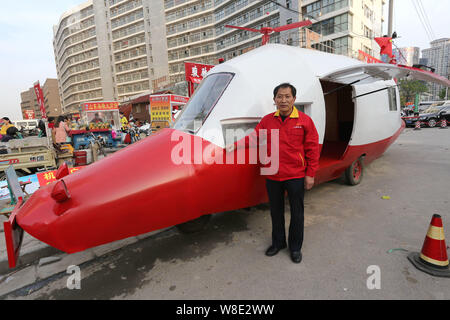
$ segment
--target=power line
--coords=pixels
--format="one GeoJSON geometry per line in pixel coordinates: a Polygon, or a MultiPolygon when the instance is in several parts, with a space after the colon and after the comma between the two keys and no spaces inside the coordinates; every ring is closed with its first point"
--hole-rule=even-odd
{"type": "Polygon", "coordinates": [[[421,0],[417,0],[418,4],[419,4],[419,8],[421,9],[424,19],[426,23],[427,24],[433,38],[434,39],[436,38],[430,22],[429,18],[421,0]]]}
{"type": "Polygon", "coordinates": [[[421,22],[424,29],[426,33],[428,38],[429,38],[430,42],[432,41],[432,37],[430,32],[427,27],[427,26],[424,21],[422,17],[421,13],[418,8],[416,3],[415,0],[412,1],[412,2],[421,22]]]}

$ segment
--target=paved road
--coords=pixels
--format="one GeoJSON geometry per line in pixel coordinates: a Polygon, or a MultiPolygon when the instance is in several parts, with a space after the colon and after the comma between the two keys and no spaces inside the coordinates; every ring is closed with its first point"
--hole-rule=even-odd
{"type": "Polygon", "coordinates": [[[420,251],[432,216],[435,212],[442,215],[447,239],[450,234],[450,130],[434,128],[417,131],[406,129],[392,147],[379,159],[367,166],[363,182],[355,187],[346,186],[340,179],[316,187],[306,195],[305,238],[302,264],[292,264],[286,249],[273,257],[265,257],[264,252],[270,243],[270,219],[266,205],[246,210],[216,214],[204,232],[190,235],[181,234],[174,228],[108,254],[81,264],[81,289],[68,290],[67,285],[70,275],[63,273],[5,296],[8,299],[243,299],[450,299],[450,278],[433,277],[416,269],[406,258],[408,251],[420,251]],[[368,289],[367,280],[372,274],[367,272],[369,266],[377,266],[380,271],[380,289],[368,289]],[[389,200],[381,199],[389,195],[389,200]]]}

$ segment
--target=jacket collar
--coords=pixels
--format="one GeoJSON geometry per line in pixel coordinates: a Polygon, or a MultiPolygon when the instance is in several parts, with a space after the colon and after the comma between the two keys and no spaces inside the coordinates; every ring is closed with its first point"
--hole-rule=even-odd
{"type": "MultiPolygon", "coordinates": [[[[294,106],[292,111],[289,117],[292,118],[299,118],[299,114],[297,108],[294,106]]],[[[276,117],[280,116],[280,113],[278,109],[274,114],[275,118],[276,117]]]]}

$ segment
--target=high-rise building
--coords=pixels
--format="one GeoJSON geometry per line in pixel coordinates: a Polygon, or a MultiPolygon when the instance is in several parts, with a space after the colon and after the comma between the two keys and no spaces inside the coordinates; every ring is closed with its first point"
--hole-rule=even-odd
{"type": "Polygon", "coordinates": [[[58,24],[54,28],[54,49],[60,92],[60,96],[64,113],[78,113],[81,102],[92,101],[123,101],[128,98],[143,92],[147,92],[168,84],[168,69],[163,7],[162,1],[142,0],[89,0],[62,15],[58,24]]]}
{"type": "MultiPolygon", "coordinates": [[[[435,40],[430,43],[431,48],[426,49],[422,50],[422,58],[427,62],[427,66],[434,68],[436,73],[440,75],[449,79],[450,75],[450,38],[443,38],[435,40]]],[[[434,84],[428,84],[430,96],[430,100],[440,100],[439,96],[440,92],[444,89],[444,87],[433,83],[434,84]]]]}
{"type": "MultiPolygon", "coordinates": [[[[261,33],[229,28],[224,26],[231,25],[256,29],[260,29],[264,27],[275,27],[299,21],[299,12],[298,1],[284,0],[278,4],[274,1],[260,0],[164,0],[169,68],[171,84],[184,81],[184,62],[186,61],[209,64],[217,64],[220,58],[228,60],[261,45],[261,33]]],[[[269,42],[284,43],[298,43],[299,30],[295,29],[272,34],[269,42]]]]}
{"type": "Polygon", "coordinates": [[[380,59],[380,48],[373,38],[383,36],[383,8],[387,0],[300,0],[302,9],[303,18],[311,20],[314,24],[309,28],[313,31],[321,35],[321,39],[314,47],[321,50],[357,58],[359,50],[380,59]]]}
{"type": "Polygon", "coordinates": [[[46,112],[47,117],[56,117],[62,114],[61,102],[60,101],[58,82],[57,79],[47,79],[42,87],[44,98],[44,104],[46,112]]]}
{"type": "MultiPolygon", "coordinates": [[[[58,83],[57,79],[47,79],[42,87],[42,91],[44,96],[44,104],[46,112],[47,117],[56,117],[62,114],[62,112],[59,94],[58,83]]],[[[34,86],[29,89],[21,93],[21,104],[22,114],[24,119],[28,118],[29,111],[33,111],[35,118],[39,119],[42,117],[42,113],[40,109],[34,89],[34,86]]]]}
{"type": "Polygon", "coordinates": [[[31,117],[38,118],[42,115],[41,114],[40,110],[34,90],[34,88],[31,88],[23,92],[21,92],[21,107],[22,115],[23,119],[28,119],[29,115],[31,117]]]}
{"type": "Polygon", "coordinates": [[[416,47],[407,47],[403,48],[393,49],[393,53],[396,58],[397,64],[405,65],[407,66],[411,66],[419,64],[420,60],[420,48],[416,47]]]}

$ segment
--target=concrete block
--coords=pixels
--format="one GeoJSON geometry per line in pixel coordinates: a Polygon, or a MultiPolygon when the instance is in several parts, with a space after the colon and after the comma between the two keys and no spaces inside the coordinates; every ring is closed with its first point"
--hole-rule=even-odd
{"type": "Polygon", "coordinates": [[[104,255],[110,252],[117,250],[121,248],[137,242],[139,240],[135,237],[131,237],[129,238],[128,238],[110,243],[96,247],[95,247],[91,249],[96,257],[99,257],[104,255]]]}
{"type": "Polygon", "coordinates": [[[150,237],[158,234],[170,229],[171,227],[168,228],[157,230],[147,233],[136,236],[137,239],[139,240],[143,240],[150,237]]]}
{"type": "Polygon", "coordinates": [[[27,286],[33,284],[37,279],[36,266],[30,266],[16,272],[13,272],[9,274],[4,276],[0,281],[0,296],[10,293],[27,286]]]}
{"type": "Polygon", "coordinates": [[[47,265],[37,266],[37,276],[39,280],[45,279],[62,272],[66,272],[69,266],[74,265],[80,266],[82,264],[95,258],[94,252],[88,250],[73,254],[65,254],[61,255],[61,260],[47,265]]]}
{"type": "Polygon", "coordinates": [[[60,256],[52,256],[50,257],[46,257],[39,260],[38,267],[44,266],[52,263],[60,261],[63,258],[60,256]]]}

